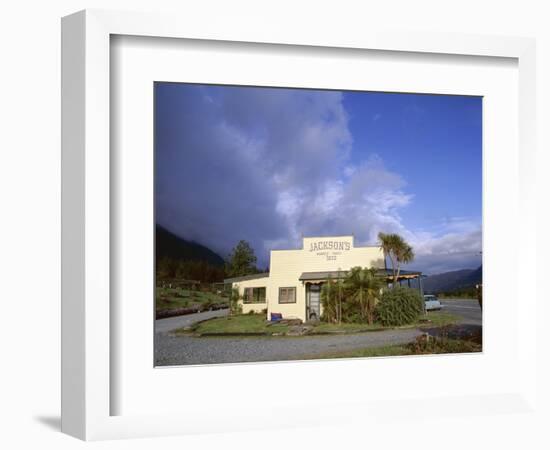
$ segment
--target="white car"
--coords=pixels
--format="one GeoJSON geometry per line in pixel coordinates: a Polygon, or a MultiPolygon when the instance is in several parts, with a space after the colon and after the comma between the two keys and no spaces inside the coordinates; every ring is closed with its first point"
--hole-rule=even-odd
{"type": "Polygon", "coordinates": [[[435,310],[441,310],[442,306],[442,305],[438,299],[437,296],[428,294],[424,295],[425,307],[426,311],[435,310]]]}

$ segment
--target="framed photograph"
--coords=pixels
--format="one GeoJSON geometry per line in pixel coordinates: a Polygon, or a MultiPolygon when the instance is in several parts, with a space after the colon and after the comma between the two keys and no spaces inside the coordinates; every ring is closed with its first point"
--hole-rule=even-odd
{"type": "Polygon", "coordinates": [[[155,82],[154,93],[155,141],[155,362],[156,366],[482,352],[482,96],[304,89],[155,82]]]}
{"type": "Polygon", "coordinates": [[[62,19],[63,75],[63,244],[62,431],[85,440],[305,426],[422,414],[445,405],[449,416],[470,415],[471,405],[488,416],[506,408],[519,414],[530,409],[536,396],[536,356],[525,344],[537,336],[527,311],[536,304],[535,288],[529,279],[535,259],[534,214],[530,176],[534,162],[534,43],[531,39],[464,35],[399,33],[378,30],[320,34],[249,26],[205,28],[191,19],[153,14],[83,11],[62,19]]]}

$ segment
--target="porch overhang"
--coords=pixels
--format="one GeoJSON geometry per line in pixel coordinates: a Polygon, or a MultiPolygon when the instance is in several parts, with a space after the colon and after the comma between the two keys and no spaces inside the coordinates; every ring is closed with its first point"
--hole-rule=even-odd
{"type": "MultiPolygon", "coordinates": [[[[305,272],[300,275],[299,281],[306,282],[321,282],[329,279],[336,280],[345,278],[349,271],[345,270],[340,271],[333,271],[311,272],[305,272]]],[[[416,279],[422,277],[422,272],[401,270],[399,275],[398,280],[416,279]]],[[[377,269],[377,275],[385,278],[389,281],[393,281],[393,273],[391,269],[377,269]]]]}

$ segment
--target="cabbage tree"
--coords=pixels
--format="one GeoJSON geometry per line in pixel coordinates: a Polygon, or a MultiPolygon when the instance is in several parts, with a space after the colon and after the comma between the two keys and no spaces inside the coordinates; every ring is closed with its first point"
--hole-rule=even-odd
{"type": "Polygon", "coordinates": [[[402,265],[411,262],[415,256],[412,248],[399,234],[387,234],[380,232],[378,235],[379,244],[384,253],[385,257],[389,257],[392,266],[393,286],[397,283],[402,265]]]}
{"type": "Polygon", "coordinates": [[[374,268],[369,268],[353,267],[349,272],[345,281],[345,287],[349,294],[350,298],[354,300],[359,304],[360,312],[360,316],[362,320],[367,320],[368,324],[372,324],[374,320],[374,312],[376,304],[380,297],[383,285],[382,279],[377,276],[377,270],[374,268]]]}

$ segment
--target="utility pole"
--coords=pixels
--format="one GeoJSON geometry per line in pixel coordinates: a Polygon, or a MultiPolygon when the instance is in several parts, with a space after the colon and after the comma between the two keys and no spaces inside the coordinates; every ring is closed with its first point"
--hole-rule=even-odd
{"type": "Polygon", "coordinates": [[[339,266],[338,271],[338,319],[338,323],[341,324],[342,310],[342,304],[341,285],[341,279],[340,275],[341,269],[339,266]]]}

